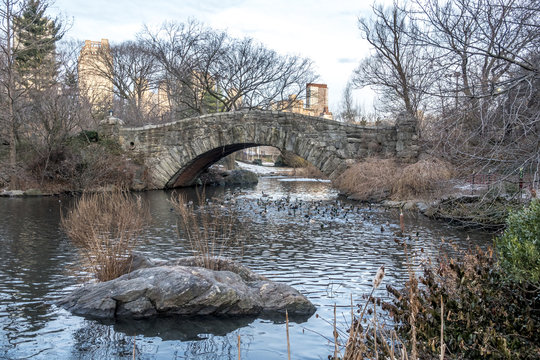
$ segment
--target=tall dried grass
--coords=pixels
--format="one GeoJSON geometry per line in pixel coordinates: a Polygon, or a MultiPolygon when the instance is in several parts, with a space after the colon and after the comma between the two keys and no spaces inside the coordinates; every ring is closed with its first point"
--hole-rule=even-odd
{"type": "Polygon", "coordinates": [[[82,261],[81,265],[82,269],[94,275],[98,281],[107,281],[118,277],[129,272],[131,267],[133,250],[141,240],[140,236],[144,225],[149,218],[148,209],[143,203],[140,197],[134,197],[125,189],[115,188],[111,191],[96,193],[84,193],[76,202],[73,208],[67,211],[66,215],[61,217],[61,226],[68,236],[78,249],[82,261]]]}
{"type": "Polygon", "coordinates": [[[220,258],[226,250],[232,247],[243,245],[242,240],[239,236],[232,236],[239,233],[237,230],[238,226],[237,217],[230,203],[223,204],[206,201],[204,194],[198,194],[198,204],[194,204],[192,201],[187,201],[185,195],[180,194],[170,200],[174,208],[179,215],[179,229],[182,229],[184,234],[187,239],[192,250],[197,258],[199,266],[214,270],[219,270],[219,261],[215,260],[220,258]]]}
{"type": "MultiPolygon", "coordinates": [[[[418,297],[420,290],[418,286],[418,278],[415,271],[416,253],[409,253],[407,246],[404,242],[407,269],[409,278],[407,284],[410,301],[409,306],[411,310],[406,320],[410,329],[407,341],[399,337],[395,328],[386,326],[377,315],[377,307],[381,305],[381,300],[374,297],[373,294],[384,278],[384,265],[378,270],[373,280],[373,287],[364,305],[358,309],[359,316],[355,317],[351,295],[351,326],[346,332],[340,332],[347,339],[342,347],[343,355],[337,350],[338,340],[334,326],[334,338],[336,345],[333,356],[328,359],[336,360],[391,359],[389,360],[407,359],[416,360],[420,358],[418,348],[418,341],[416,333],[418,308],[419,308],[418,297]],[[372,316],[369,321],[363,317],[371,303],[372,307],[371,312],[372,316]]],[[[442,320],[440,326],[440,338],[441,350],[438,358],[443,359],[446,346],[444,342],[445,325],[442,320]]],[[[445,314],[441,307],[441,319],[445,314]]],[[[334,313],[334,325],[337,318],[334,313]]],[[[443,300],[441,296],[441,306],[443,306],[443,300]]]]}
{"type": "Polygon", "coordinates": [[[434,158],[427,158],[406,166],[400,171],[399,175],[394,180],[392,188],[392,197],[398,199],[406,199],[420,197],[429,197],[447,181],[451,179],[454,174],[453,166],[449,163],[440,159],[434,158]]]}
{"type": "Polygon", "coordinates": [[[398,163],[392,159],[385,159],[369,158],[364,161],[355,164],[350,167],[334,181],[334,185],[341,191],[361,201],[380,201],[386,198],[391,198],[397,200],[402,200],[414,198],[428,198],[434,195],[441,186],[451,179],[454,173],[452,165],[442,160],[434,158],[426,158],[412,164],[404,165],[398,163]]]}
{"type": "Polygon", "coordinates": [[[364,161],[355,164],[350,167],[334,181],[335,186],[343,192],[350,194],[357,200],[368,201],[379,201],[389,196],[391,192],[396,175],[399,171],[399,167],[395,161],[391,159],[386,159],[368,158],[364,161]]]}

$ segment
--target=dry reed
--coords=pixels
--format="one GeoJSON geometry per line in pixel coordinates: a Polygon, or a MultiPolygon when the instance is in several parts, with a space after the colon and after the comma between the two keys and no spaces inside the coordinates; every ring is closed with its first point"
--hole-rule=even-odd
{"type": "MultiPolygon", "coordinates": [[[[380,284],[384,276],[384,267],[381,267],[377,273],[373,281],[373,288],[359,316],[355,319],[352,309],[352,297],[351,300],[351,325],[348,331],[348,338],[344,349],[344,353],[341,358],[334,349],[334,355],[332,360],[350,360],[379,359],[379,357],[392,360],[418,359],[418,353],[416,341],[415,327],[416,319],[414,315],[409,318],[410,325],[413,333],[410,342],[406,343],[399,338],[395,330],[391,330],[389,334],[385,325],[380,323],[380,318],[377,317],[376,306],[376,301],[372,296],[374,291],[380,284]],[[365,329],[361,326],[367,306],[371,301],[373,304],[373,317],[370,325],[365,329]]],[[[412,267],[412,260],[406,253],[409,277],[411,303],[410,305],[412,309],[417,309],[418,281],[415,273],[412,267]]],[[[443,344],[444,334],[444,323],[441,322],[440,332],[441,344],[443,344]]],[[[440,359],[444,359],[445,346],[441,347],[440,359]]],[[[334,328],[334,337],[337,345],[337,340],[335,336],[335,326],[334,328]]],[[[444,314],[441,309],[441,319],[444,314]]],[[[417,310],[411,312],[416,315],[417,310]]],[[[443,306],[441,296],[441,308],[443,306]]],[[[336,317],[334,313],[334,322],[336,317]]]]}
{"type": "Polygon", "coordinates": [[[289,323],[288,312],[286,309],[285,313],[286,319],[286,332],[287,346],[287,350],[288,360],[291,360],[290,341],[289,328],[289,323]]]}
{"type": "Polygon", "coordinates": [[[421,197],[429,197],[433,195],[436,190],[441,188],[447,181],[451,179],[454,174],[453,166],[447,162],[436,158],[427,158],[406,166],[399,173],[392,185],[392,197],[396,199],[407,199],[421,197]]]}
{"type": "Polygon", "coordinates": [[[392,159],[367,158],[363,161],[352,165],[335,180],[334,185],[341,191],[361,201],[379,201],[389,197],[398,200],[417,198],[429,198],[449,180],[450,180],[454,173],[452,165],[442,160],[434,158],[426,158],[412,164],[404,165],[398,163],[392,159]]]}
{"type": "Polygon", "coordinates": [[[184,234],[187,239],[192,250],[197,257],[197,261],[199,266],[214,270],[219,270],[219,262],[215,260],[221,257],[225,251],[232,247],[242,245],[241,238],[237,236],[233,239],[233,233],[238,234],[237,228],[238,226],[235,213],[229,204],[218,204],[207,201],[205,201],[204,193],[198,195],[198,203],[197,207],[192,201],[187,201],[185,195],[181,194],[171,198],[171,203],[179,216],[179,229],[182,229],[184,234]]]}
{"type": "Polygon", "coordinates": [[[132,251],[140,241],[140,235],[144,225],[149,217],[148,211],[140,197],[134,197],[125,189],[115,188],[111,191],[96,193],[84,193],[76,202],[73,208],[67,211],[66,215],[61,217],[61,226],[71,240],[77,248],[82,261],[81,264],[82,270],[93,274],[98,281],[106,281],[116,278],[130,271],[132,260],[132,251]]]}
{"type": "Polygon", "coordinates": [[[357,200],[370,201],[377,201],[387,197],[391,194],[392,185],[394,182],[395,176],[399,169],[395,161],[390,159],[383,159],[369,158],[364,161],[355,164],[350,167],[335,180],[335,186],[343,192],[350,194],[357,200]]]}
{"type": "Polygon", "coordinates": [[[241,360],[241,338],[240,334],[238,334],[237,339],[238,355],[238,360],[241,360]]]}

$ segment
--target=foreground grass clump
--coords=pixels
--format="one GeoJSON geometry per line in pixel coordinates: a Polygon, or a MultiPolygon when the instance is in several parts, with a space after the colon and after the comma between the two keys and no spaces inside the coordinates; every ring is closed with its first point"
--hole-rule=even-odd
{"type": "Polygon", "coordinates": [[[496,240],[496,247],[498,253],[501,266],[511,277],[520,282],[527,281],[536,283],[540,283],[540,200],[534,198],[529,205],[521,210],[511,213],[506,221],[507,227],[503,235],[496,240]]]}
{"type": "Polygon", "coordinates": [[[186,199],[185,195],[181,194],[172,197],[170,201],[179,216],[178,226],[180,238],[185,238],[189,243],[190,247],[197,259],[197,265],[212,270],[219,270],[220,259],[226,251],[227,256],[232,256],[235,250],[242,250],[243,238],[238,235],[240,234],[239,227],[240,225],[237,220],[237,215],[231,203],[215,203],[205,199],[204,191],[202,194],[198,194],[198,203],[194,203],[186,199]]]}
{"type": "Polygon", "coordinates": [[[351,195],[358,200],[367,201],[380,201],[386,198],[391,198],[397,200],[415,198],[431,197],[440,188],[441,184],[451,179],[453,175],[453,167],[445,161],[435,158],[426,158],[412,164],[401,164],[392,159],[385,159],[369,158],[351,166],[335,180],[335,186],[343,192],[351,195]]]}
{"type": "Polygon", "coordinates": [[[518,283],[509,278],[504,270],[498,266],[491,251],[485,252],[478,250],[459,257],[459,260],[443,258],[433,265],[426,265],[419,280],[419,286],[409,281],[401,291],[387,286],[388,291],[393,295],[393,303],[384,303],[383,308],[388,310],[396,323],[395,328],[400,337],[410,346],[414,343],[420,359],[433,359],[441,357],[441,322],[444,322],[444,344],[448,357],[454,359],[498,358],[505,359],[519,359],[538,358],[540,354],[540,288],[538,282],[526,282],[518,283]]]}
{"type": "Polygon", "coordinates": [[[131,267],[133,250],[141,240],[140,236],[144,225],[149,217],[148,211],[140,197],[134,197],[126,190],[115,188],[111,191],[96,193],[85,193],[77,200],[74,206],[61,220],[61,225],[68,236],[78,249],[81,260],[81,270],[91,273],[99,281],[106,281],[114,279],[129,272],[131,267]]]}

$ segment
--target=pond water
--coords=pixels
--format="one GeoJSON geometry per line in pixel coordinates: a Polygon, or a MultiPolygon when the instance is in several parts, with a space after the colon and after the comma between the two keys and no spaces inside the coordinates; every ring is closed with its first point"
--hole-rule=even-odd
{"type": "MultiPolygon", "coordinates": [[[[59,227],[60,209],[69,207],[73,199],[65,197],[43,198],[0,198],[0,359],[132,359],[134,352],[137,359],[238,359],[238,335],[242,359],[287,359],[287,343],[284,317],[263,318],[223,318],[203,319],[161,318],[150,321],[106,323],[81,318],[55,306],[55,302],[79,284],[73,269],[77,262],[76,251],[59,227]]],[[[363,302],[362,295],[369,294],[373,277],[379,266],[385,264],[386,276],[376,295],[386,297],[385,282],[398,286],[407,278],[406,258],[402,246],[396,243],[394,232],[400,228],[398,211],[358,204],[341,198],[329,183],[310,179],[296,179],[281,177],[263,177],[257,186],[246,188],[208,188],[205,197],[234,208],[239,225],[235,230],[245,240],[228,253],[245,265],[273,280],[292,285],[308,297],[317,307],[317,316],[291,319],[290,328],[291,357],[295,359],[326,359],[333,352],[332,331],[333,311],[336,304],[338,327],[345,330],[350,316],[351,295],[355,304],[363,302]]],[[[188,242],[177,232],[177,218],[168,200],[174,193],[161,191],[140,194],[149,205],[152,217],[151,225],[145,230],[145,242],[139,250],[152,258],[171,260],[190,254],[188,242]]],[[[464,232],[409,212],[405,218],[409,247],[433,258],[449,241],[462,249],[490,244],[492,236],[478,232],[464,232]]],[[[181,190],[187,197],[196,201],[197,197],[193,189],[181,190]]]]}

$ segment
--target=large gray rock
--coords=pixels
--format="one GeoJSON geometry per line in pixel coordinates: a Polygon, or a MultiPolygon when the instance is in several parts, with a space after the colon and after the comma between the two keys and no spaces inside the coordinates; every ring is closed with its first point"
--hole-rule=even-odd
{"type": "Polygon", "coordinates": [[[201,184],[213,186],[238,185],[249,185],[258,183],[258,175],[251,171],[243,169],[229,170],[209,169],[208,171],[200,175],[199,179],[201,184]]]}
{"type": "Polygon", "coordinates": [[[215,266],[220,270],[211,270],[198,266],[195,258],[182,259],[179,264],[141,268],[111,281],[86,285],[76,290],[57,304],[78,315],[102,319],[125,318],[139,319],[165,315],[197,316],[202,315],[258,315],[262,313],[288,312],[292,315],[309,315],[315,312],[315,306],[304,296],[288,285],[273,282],[234,262],[219,259],[215,266]]]}

